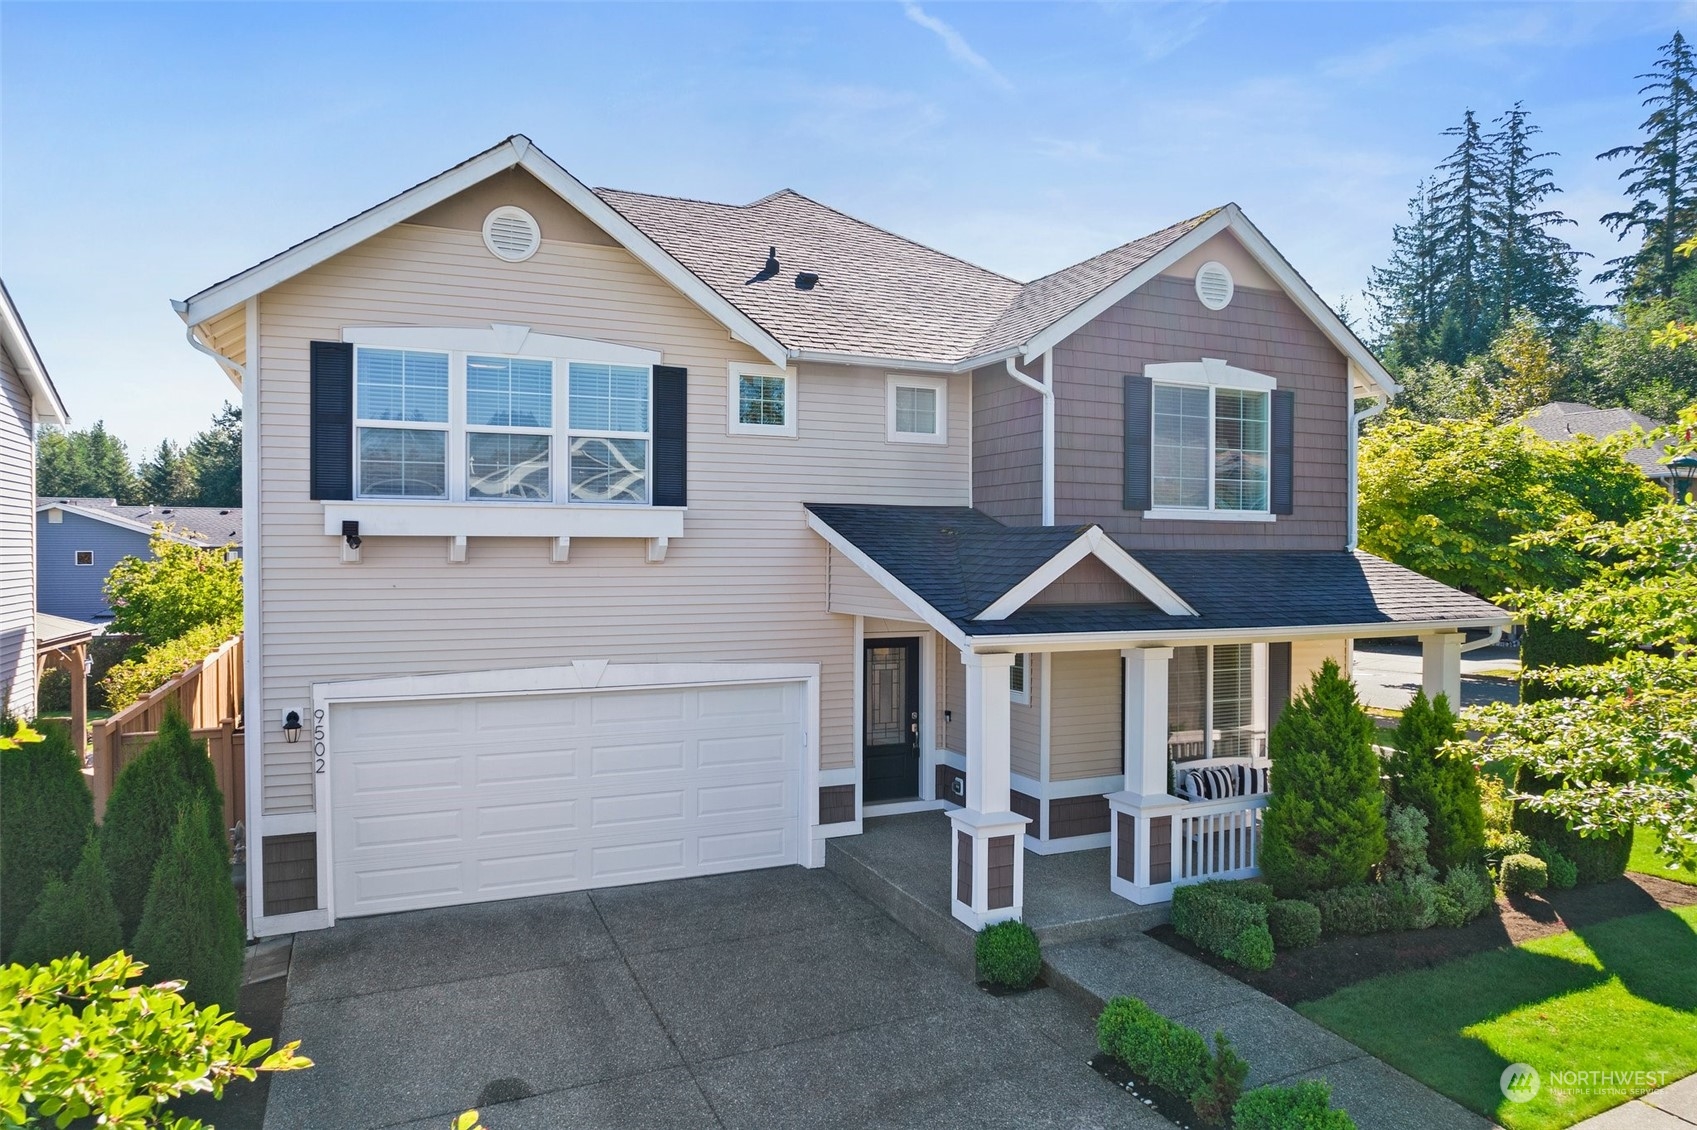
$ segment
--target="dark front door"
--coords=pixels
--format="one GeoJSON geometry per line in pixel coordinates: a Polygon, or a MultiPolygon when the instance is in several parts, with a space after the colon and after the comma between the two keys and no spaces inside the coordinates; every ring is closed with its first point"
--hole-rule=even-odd
{"type": "Polygon", "coordinates": [[[867,803],[913,799],[919,797],[919,641],[915,639],[867,641],[864,651],[864,724],[863,801],[867,803]]]}

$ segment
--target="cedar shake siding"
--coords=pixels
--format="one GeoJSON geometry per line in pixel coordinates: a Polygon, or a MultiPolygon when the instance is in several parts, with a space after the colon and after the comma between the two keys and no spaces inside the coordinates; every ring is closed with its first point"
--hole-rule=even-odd
{"type": "Polygon", "coordinates": [[[974,506],[991,516],[1012,525],[1035,525],[1041,523],[1041,496],[1042,395],[1015,382],[1001,365],[976,369],[972,375],[974,413],[972,463],[974,506]]]}
{"type": "Polygon", "coordinates": [[[550,230],[577,231],[543,215],[545,239],[534,258],[514,265],[493,257],[458,208],[443,205],[441,226],[400,224],[265,292],[258,300],[259,411],[254,422],[264,471],[256,490],[264,554],[257,594],[263,614],[263,704],[249,728],[260,733],[266,813],[302,812],[314,807],[310,745],[284,743],[276,719],[309,703],[312,683],[418,673],[540,667],[591,657],[621,662],[806,662],[822,664],[818,764],[827,770],[855,765],[853,619],[827,610],[828,549],[805,524],[803,501],[970,504],[970,386],[966,374],[949,379],[947,445],[885,442],[886,369],[801,364],[796,381],[797,437],[727,435],[727,365],[761,359],[619,246],[546,238],[550,230]],[[339,539],[323,533],[323,504],[309,499],[309,342],[340,340],[346,325],[484,326],[521,323],[541,332],[626,343],[663,351],[663,363],[688,369],[688,513],[663,563],[646,564],[641,540],[573,539],[568,563],[550,563],[548,539],[471,537],[466,562],[450,565],[444,537],[367,537],[357,564],[341,564],[339,539]]]}
{"type": "Polygon", "coordinates": [[[5,350],[0,348],[0,710],[25,719],[34,716],[36,698],[34,621],[36,596],[35,575],[35,480],[33,435],[34,413],[31,396],[5,350]]]}

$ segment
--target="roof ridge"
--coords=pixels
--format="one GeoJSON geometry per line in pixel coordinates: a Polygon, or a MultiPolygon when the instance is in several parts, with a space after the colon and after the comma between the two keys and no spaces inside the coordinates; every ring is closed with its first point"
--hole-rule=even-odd
{"type": "Polygon", "coordinates": [[[605,186],[598,186],[591,189],[598,197],[608,193],[624,196],[639,197],[649,199],[702,205],[710,207],[735,210],[741,210],[753,205],[741,205],[699,198],[616,188],[605,186]]]}
{"type": "Polygon", "coordinates": [[[1207,220],[1225,209],[1230,204],[1213,207],[1195,216],[1169,224],[1164,227],[1106,249],[1032,280],[1024,285],[1030,287],[1079,267],[1123,250],[1131,245],[1155,238],[1178,228],[1191,228],[1207,220]]]}
{"type": "Polygon", "coordinates": [[[899,233],[872,222],[848,213],[793,189],[783,189],[755,203],[761,203],[783,194],[793,195],[862,227],[868,228],[922,250],[935,254],[983,273],[1014,284],[1022,289],[1026,284],[1020,280],[899,233]]]}

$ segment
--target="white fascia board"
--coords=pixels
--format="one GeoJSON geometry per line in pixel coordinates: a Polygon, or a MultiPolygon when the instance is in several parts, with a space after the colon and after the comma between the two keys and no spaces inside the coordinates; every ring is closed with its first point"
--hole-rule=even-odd
{"type": "Polygon", "coordinates": [[[343,342],[374,347],[457,352],[539,356],[589,362],[639,366],[652,366],[661,363],[662,351],[610,342],[533,332],[529,326],[492,323],[487,327],[357,326],[343,329],[343,342]]]}
{"type": "Polygon", "coordinates": [[[797,362],[900,370],[908,372],[950,374],[968,372],[986,365],[999,363],[1018,354],[1017,346],[995,352],[952,362],[937,361],[814,350],[790,350],[790,359],[797,362]]]}
{"type": "Polygon", "coordinates": [[[1206,643],[1245,643],[1344,638],[1389,638],[1430,633],[1497,628],[1512,622],[1512,616],[1506,612],[1498,616],[1456,620],[1333,625],[1321,625],[1242,629],[1167,630],[1118,633],[1041,633],[971,637],[971,650],[982,652],[1057,652],[1107,650],[1148,646],[1187,646],[1206,643]]]}
{"type": "Polygon", "coordinates": [[[1110,538],[1099,527],[1093,526],[973,618],[977,621],[1002,621],[1023,606],[1087,556],[1096,557],[1136,591],[1170,616],[1197,616],[1196,611],[1175,592],[1110,538]]]}
{"type": "Polygon", "coordinates": [[[414,215],[520,163],[523,152],[531,148],[528,140],[517,136],[386,201],[185,300],[172,303],[185,322],[196,326],[355,246],[414,215]]]}
{"type": "Polygon", "coordinates": [[[958,649],[964,651],[968,649],[971,640],[957,626],[851,542],[836,531],[815,514],[807,512],[807,525],[916,615],[920,620],[935,630],[958,649]]]}
{"type": "Polygon", "coordinates": [[[1189,361],[1145,364],[1143,374],[1156,383],[1178,384],[1254,390],[1271,392],[1277,388],[1277,380],[1269,375],[1233,366],[1223,359],[1205,357],[1199,361],[1189,361]]]}
{"type": "Polygon", "coordinates": [[[547,155],[527,142],[527,150],[518,163],[624,246],[626,250],[724,326],[736,338],[751,346],[773,365],[786,366],[789,360],[789,350],[768,332],[663,249],[625,217],[547,155]]]}
{"type": "Polygon", "coordinates": [[[69,424],[70,417],[47,371],[9,294],[0,282],[0,346],[12,360],[30,396],[37,422],[65,426],[69,424]]]}

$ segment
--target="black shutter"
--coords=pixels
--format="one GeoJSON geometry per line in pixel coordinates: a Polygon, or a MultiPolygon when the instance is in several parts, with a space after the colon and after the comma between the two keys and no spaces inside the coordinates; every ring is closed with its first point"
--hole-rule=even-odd
{"type": "Polygon", "coordinates": [[[1291,690],[1291,642],[1285,641],[1269,643],[1269,667],[1267,687],[1267,721],[1269,729],[1276,724],[1282,711],[1289,701],[1291,690]]]}
{"type": "Polygon", "coordinates": [[[1124,425],[1123,508],[1127,510],[1146,510],[1152,508],[1152,382],[1148,377],[1125,375],[1124,380],[1124,425]]]}
{"type": "Polygon", "coordinates": [[[1294,508],[1293,490],[1294,422],[1295,393],[1289,390],[1276,390],[1271,395],[1271,461],[1270,508],[1273,514],[1291,515],[1294,508]]]}
{"type": "Polygon", "coordinates": [[[653,444],[652,463],[653,479],[652,504],[658,506],[685,506],[687,494],[687,370],[681,367],[655,366],[653,370],[653,444]]]}
{"type": "Polygon", "coordinates": [[[313,341],[310,347],[310,498],[322,500],[350,500],[353,496],[353,347],[352,343],[313,341]]]}

